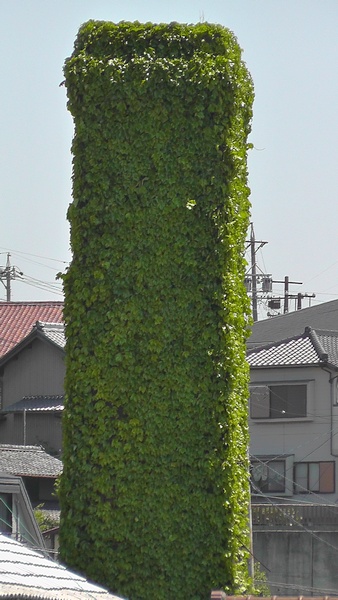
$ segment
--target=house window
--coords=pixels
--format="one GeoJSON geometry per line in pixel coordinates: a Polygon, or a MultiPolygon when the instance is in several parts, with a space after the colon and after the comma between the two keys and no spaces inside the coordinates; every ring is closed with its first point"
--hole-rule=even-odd
{"type": "Polygon", "coordinates": [[[270,461],[251,462],[251,485],[253,493],[285,493],[285,460],[268,460],[270,461]]]}
{"type": "Polygon", "coordinates": [[[300,384],[262,385],[250,386],[250,413],[252,418],[257,419],[289,419],[307,417],[307,384],[302,383],[300,384]]]}
{"type": "Polygon", "coordinates": [[[335,462],[308,462],[296,463],[294,476],[295,484],[295,493],[334,493],[335,489],[335,462]]]}

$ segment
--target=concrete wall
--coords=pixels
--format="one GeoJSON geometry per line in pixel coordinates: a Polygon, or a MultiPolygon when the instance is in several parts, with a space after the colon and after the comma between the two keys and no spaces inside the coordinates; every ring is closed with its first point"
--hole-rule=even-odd
{"type": "Polygon", "coordinates": [[[271,595],[297,596],[302,595],[312,596],[329,595],[338,595],[338,570],[337,566],[338,554],[338,531],[323,531],[319,530],[311,531],[273,531],[253,531],[253,543],[255,560],[261,562],[261,567],[266,573],[269,584],[271,595]]]}

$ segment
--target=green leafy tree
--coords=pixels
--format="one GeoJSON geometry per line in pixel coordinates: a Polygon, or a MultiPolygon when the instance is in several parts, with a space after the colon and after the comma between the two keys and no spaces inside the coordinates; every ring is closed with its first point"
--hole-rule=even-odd
{"type": "Polygon", "coordinates": [[[59,519],[49,514],[50,511],[44,510],[44,503],[40,503],[34,510],[34,515],[37,523],[41,531],[42,532],[46,531],[55,527],[59,527],[59,519]]]}
{"type": "Polygon", "coordinates": [[[61,481],[61,556],[69,565],[131,600],[175,600],[207,598],[213,586],[240,592],[247,587],[248,508],[247,417],[247,373],[245,345],[249,307],[245,291],[243,251],[249,216],[246,155],[253,96],[252,83],[234,35],[223,27],[204,23],[194,26],[171,24],[110,23],[91,21],[80,27],[73,54],[64,65],[69,109],[76,123],[73,144],[73,200],[68,213],[71,229],[72,264],[64,277],[67,349],[66,399],[64,419],[64,471],[61,481]]]}

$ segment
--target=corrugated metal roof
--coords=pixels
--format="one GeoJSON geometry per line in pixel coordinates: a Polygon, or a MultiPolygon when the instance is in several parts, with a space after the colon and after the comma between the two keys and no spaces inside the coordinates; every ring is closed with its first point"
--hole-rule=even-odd
{"type": "Polygon", "coordinates": [[[7,407],[0,412],[5,413],[11,413],[22,412],[25,410],[28,412],[59,412],[63,410],[64,406],[64,395],[44,395],[37,395],[35,396],[26,396],[20,400],[7,407]]]}
{"type": "Polygon", "coordinates": [[[0,472],[8,473],[13,475],[55,478],[61,474],[63,465],[60,460],[47,454],[43,449],[37,446],[26,446],[4,445],[0,445],[0,472]]]}
{"type": "Polygon", "coordinates": [[[314,330],[307,327],[303,334],[250,350],[247,355],[247,359],[250,367],[302,366],[329,364],[338,369],[338,331],[332,331],[314,330]]]}
{"type": "Polygon", "coordinates": [[[18,343],[31,332],[32,328],[37,321],[52,323],[63,323],[63,302],[57,301],[52,301],[48,302],[0,302],[0,357],[8,352],[18,343]]]}
{"type": "Polygon", "coordinates": [[[74,573],[60,564],[46,558],[43,555],[0,533],[0,598],[10,598],[52,600],[121,600],[100,586],[90,583],[83,577],[74,573]]]}

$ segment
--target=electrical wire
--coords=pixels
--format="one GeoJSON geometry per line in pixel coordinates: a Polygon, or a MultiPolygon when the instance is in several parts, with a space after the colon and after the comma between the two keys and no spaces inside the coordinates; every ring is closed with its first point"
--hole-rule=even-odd
{"type": "MultiPolygon", "coordinates": [[[[332,417],[329,411],[327,415],[308,411],[307,405],[308,403],[306,397],[306,413],[304,416],[300,417],[296,413],[292,413],[292,411],[288,410],[288,414],[292,416],[285,417],[285,410],[282,408],[273,408],[274,413],[280,414],[280,417],[253,417],[252,418],[256,420],[260,420],[263,422],[271,422],[273,419],[278,418],[285,420],[286,422],[295,418],[305,418],[310,417],[315,418],[319,417],[322,418],[326,418],[329,423],[332,417]]],[[[292,385],[306,385],[303,380],[296,380],[291,383],[280,383],[277,381],[269,384],[256,382],[250,382],[249,391],[253,388],[258,387],[268,388],[270,394],[271,392],[270,387],[276,387],[292,385]]],[[[261,408],[261,405],[252,397],[250,391],[250,407],[252,406],[257,408],[261,408]]],[[[281,403],[287,404],[285,398],[273,390],[273,396],[281,401],[281,403]]],[[[271,398],[269,395],[269,410],[271,410],[271,398]]]]}
{"type": "Polygon", "coordinates": [[[66,261],[58,259],[46,257],[40,255],[14,250],[9,249],[1,247],[0,248],[1,249],[5,251],[2,253],[8,253],[8,251],[11,255],[26,256],[33,256],[31,257],[41,258],[45,260],[66,264],[69,264],[69,261],[66,261]]]}
{"type": "MultiPolygon", "coordinates": [[[[313,436],[307,440],[305,445],[303,441],[295,447],[291,447],[289,450],[289,454],[295,454],[302,448],[306,445],[310,445],[312,446],[309,452],[301,457],[296,460],[295,462],[299,463],[303,462],[321,448],[327,444],[330,444],[331,440],[337,435],[337,431],[334,425],[337,421],[336,419],[332,419],[331,415],[327,415],[327,423],[333,423],[329,431],[325,431],[313,438],[313,436]],[[325,440],[314,448],[313,447],[313,443],[317,440],[321,439],[324,435],[325,440]]],[[[285,431],[281,435],[285,438],[285,431]]],[[[278,460],[278,455],[276,455],[275,460],[278,460]]],[[[285,452],[279,456],[281,458],[285,452]]],[[[268,419],[264,422],[267,423],[268,419]]],[[[325,425],[325,422],[321,423],[325,425]]],[[[319,462],[318,460],[313,462],[319,462]]]]}
{"type": "MultiPolygon", "coordinates": [[[[32,264],[35,264],[51,270],[54,271],[56,270],[54,266],[48,265],[39,261],[33,260],[29,258],[23,257],[15,254],[11,254],[11,256],[13,256],[17,258],[21,261],[23,260],[32,264]]],[[[59,262],[63,265],[66,264],[68,267],[69,263],[69,262],[61,261],[56,261],[59,262]]],[[[52,259],[45,259],[48,260],[54,260],[52,259]]]]}
{"type": "MultiPolygon", "coordinates": [[[[307,438],[307,442],[301,441],[298,445],[288,448],[288,454],[295,454],[301,449],[307,447],[305,446],[313,445],[313,443],[323,438],[323,436],[327,436],[327,438],[317,446],[314,449],[312,446],[311,450],[300,460],[305,460],[305,458],[309,456],[321,448],[326,444],[330,442],[332,438],[333,438],[338,434],[333,426],[329,431],[322,432],[313,437],[314,433],[312,433],[312,437],[309,437],[308,434],[302,434],[307,438]]],[[[285,456],[285,450],[279,456],[285,456]]],[[[285,437],[285,432],[281,436],[285,437]]],[[[292,436],[294,434],[286,434],[292,436]]]]}
{"type": "MultiPolygon", "coordinates": [[[[279,505],[272,501],[271,498],[263,493],[258,494],[263,497],[276,509],[284,515],[288,521],[292,521],[312,537],[321,543],[329,547],[331,550],[338,551],[338,547],[331,544],[319,536],[314,532],[310,530],[301,523],[295,519],[288,513],[279,505]]],[[[292,589],[299,589],[320,592],[321,594],[325,593],[329,593],[334,590],[323,590],[319,588],[315,588],[310,586],[306,586],[284,583],[286,582],[275,582],[270,579],[269,578],[266,582],[269,586],[273,585],[275,587],[282,587],[292,589]]],[[[252,485],[255,487],[255,484],[252,485]]],[[[271,569],[268,570],[271,572],[271,569]]]]}
{"type": "Polygon", "coordinates": [[[63,296],[62,287],[62,282],[47,282],[27,276],[23,274],[17,279],[21,282],[33,287],[61,296],[63,296]]]}
{"type": "MultiPolygon", "coordinates": [[[[338,547],[332,544],[321,538],[314,532],[310,530],[284,510],[281,507],[281,506],[273,502],[270,497],[263,494],[258,494],[263,496],[268,502],[270,504],[278,511],[282,513],[284,517],[286,517],[288,521],[292,521],[308,534],[318,541],[334,550],[336,552],[338,552],[338,547]]],[[[252,484],[254,489],[259,493],[260,491],[253,482],[252,484]]]]}
{"type": "MultiPolygon", "coordinates": [[[[277,461],[285,459],[286,454],[275,457],[274,455],[273,458],[269,460],[269,459],[265,460],[259,456],[250,454],[250,459],[263,465],[271,462],[272,464],[277,461]]],[[[283,476],[283,478],[286,482],[291,483],[293,488],[295,483],[293,479],[283,476]]],[[[274,473],[280,477],[280,472],[273,469],[272,465],[271,468],[269,463],[269,469],[274,473]]],[[[297,487],[301,488],[305,492],[309,493],[309,489],[297,484],[297,487]]],[[[313,496],[317,497],[322,500],[321,496],[315,492],[310,492],[313,496]]],[[[299,463],[304,462],[304,460],[296,461],[294,463],[299,463]]],[[[315,461],[318,462],[326,462],[324,461],[315,461]]]]}
{"type": "MultiPolygon", "coordinates": [[[[280,473],[278,471],[274,470],[270,463],[272,463],[276,460],[275,457],[269,461],[270,460],[263,460],[260,456],[250,455],[250,459],[261,464],[265,466],[269,462],[269,470],[270,470],[277,475],[280,476],[280,473]]],[[[319,499],[322,504],[322,497],[321,495],[311,491],[299,484],[296,486],[304,491],[303,492],[307,494],[311,493],[311,498],[315,498],[319,499]]],[[[295,481],[284,475],[283,480],[292,485],[290,487],[294,488],[295,481]]],[[[329,506],[333,508],[337,509],[337,504],[329,501],[325,503],[325,506],[329,506]]],[[[275,501],[277,499],[285,501],[286,497],[285,496],[281,497],[277,495],[273,494],[272,497],[275,501]]],[[[267,494],[263,492],[258,488],[260,492],[259,495],[265,496],[271,499],[271,495],[267,494]]],[[[297,503],[304,504],[304,500],[295,500],[292,495],[292,503],[296,502],[297,503]]],[[[250,477],[250,483],[257,489],[256,485],[250,477]]],[[[332,510],[332,514],[337,514],[337,510],[333,511],[332,510]]],[[[282,459],[282,456],[278,457],[282,459]]],[[[309,504],[307,501],[305,504],[309,504]]],[[[285,454],[284,457],[285,460],[285,454]]]]}
{"type": "MultiPolygon", "coordinates": [[[[277,582],[267,579],[265,583],[269,586],[273,586],[276,588],[281,588],[292,590],[296,590],[304,592],[309,592],[316,593],[321,596],[330,594],[334,595],[338,594],[336,589],[319,588],[312,587],[311,585],[307,586],[300,584],[296,584],[281,582],[277,582]]],[[[259,579],[256,584],[262,583],[259,579]]]]}
{"type": "MultiPolygon", "coordinates": [[[[57,281],[51,282],[31,277],[22,272],[21,268],[12,265],[11,270],[11,280],[16,280],[41,290],[62,296],[63,296],[62,287],[62,283],[57,281]]],[[[69,262],[43,256],[11,250],[10,252],[12,257],[12,255],[20,258],[20,260],[25,260],[51,270],[55,273],[55,279],[56,279],[58,272],[55,271],[55,267],[27,257],[43,258],[43,260],[57,262],[63,265],[69,265],[69,262]]]]}

